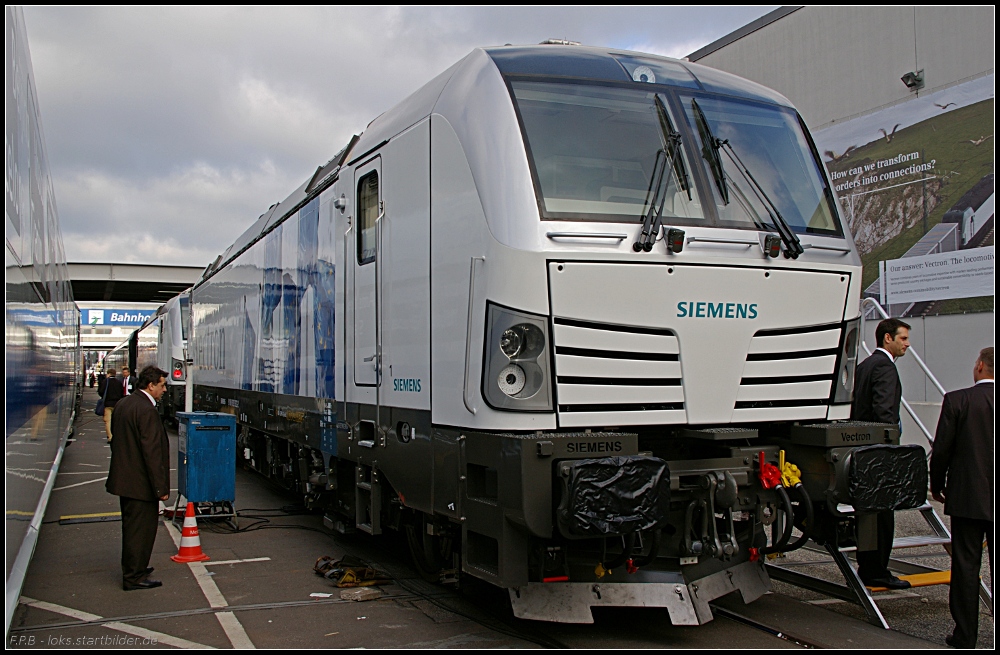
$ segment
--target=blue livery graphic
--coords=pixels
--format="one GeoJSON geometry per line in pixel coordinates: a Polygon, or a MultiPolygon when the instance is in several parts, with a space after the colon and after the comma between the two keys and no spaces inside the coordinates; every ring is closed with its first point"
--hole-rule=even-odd
{"type": "Polygon", "coordinates": [[[315,199],[277,225],[235,258],[210,280],[194,290],[195,302],[209,304],[212,310],[195,316],[195,357],[199,368],[199,382],[224,388],[331,399],[335,397],[335,258],[332,225],[320,221],[319,200],[315,199]]]}

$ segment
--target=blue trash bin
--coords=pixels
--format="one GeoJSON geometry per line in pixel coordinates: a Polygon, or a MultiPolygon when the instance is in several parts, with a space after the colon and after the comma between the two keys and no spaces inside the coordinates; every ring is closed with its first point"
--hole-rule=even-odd
{"type": "Polygon", "coordinates": [[[178,492],[190,502],[201,503],[235,502],[235,472],[236,422],[234,415],[211,412],[178,412],[178,492]]]}

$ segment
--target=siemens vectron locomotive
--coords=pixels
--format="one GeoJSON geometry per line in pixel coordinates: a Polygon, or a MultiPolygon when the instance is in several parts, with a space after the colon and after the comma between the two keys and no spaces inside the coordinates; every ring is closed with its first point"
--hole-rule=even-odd
{"type": "Polygon", "coordinates": [[[194,409],[234,413],[238,421],[238,450],[245,463],[326,511],[331,527],[369,532],[404,530],[420,572],[443,581],[471,575],[507,589],[517,617],[589,623],[593,606],[664,606],[676,624],[700,624],[713,618],[707,602],[736,590],[749,602],[770,587],[761,556],[815,539],[856,540],[853,510],[904,505],[899,488],[878,478],[899,434],[882,426],[835,423],[848,418],[857,348],[861,264],[808,131],[786,98],[750,82],[687,62],[597,48],[545,45],[477,49],[373,122],[290,196],[269,209],[211,266],[191,292],[194,409]]]}

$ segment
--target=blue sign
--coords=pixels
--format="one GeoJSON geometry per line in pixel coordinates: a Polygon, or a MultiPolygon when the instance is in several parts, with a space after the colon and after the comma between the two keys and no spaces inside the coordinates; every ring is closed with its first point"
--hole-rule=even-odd
{"type": "Polygon", "coordinates": [[[81,311],[83,324],[91,326],[139,326],[155,314],[155,310],[97,309],[86,309],[81,311]]]}

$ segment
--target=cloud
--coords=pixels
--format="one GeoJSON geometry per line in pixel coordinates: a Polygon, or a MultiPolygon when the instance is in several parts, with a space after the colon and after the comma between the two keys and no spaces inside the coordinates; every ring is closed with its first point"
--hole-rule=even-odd
{"type": "Polygon", "coordinates": [[[165,263],[207,264],[272,203],[285,197],[375,118],[478,46],[537,43],[547,38],[567,38],[587,44],[682,56],[770,11],[774,7],[269,7],[24,7],[24,12],[42,119],[67,256],[70,261],[139,261],[154,257],[165,263]]]}
{"type": "Polygon", "coordinates": [[[646,42],[642,42],[628,45],[625,49],[640,52],[664,56],[678,59],[682,59],[710,42],[703,39],[695,38],[690,39],[674,41],[668,44],[646,42]]]}
{"type": "Polygon", "coordinates": [[[98,171],[84,171],[70,178],[61,188],[61,202],[69,202],[83,214],[81,224],[98,227],[63,226],[64,242],[73,249],[68,252],[69,261],[88,261],[198,265],[206,264],[256,220],[261,211],[282,198],[301,182],[282,173],[268,160],[253,170],[220,170],[202,161],[166,176],[160,176],[139,181],[98,171]]]}

